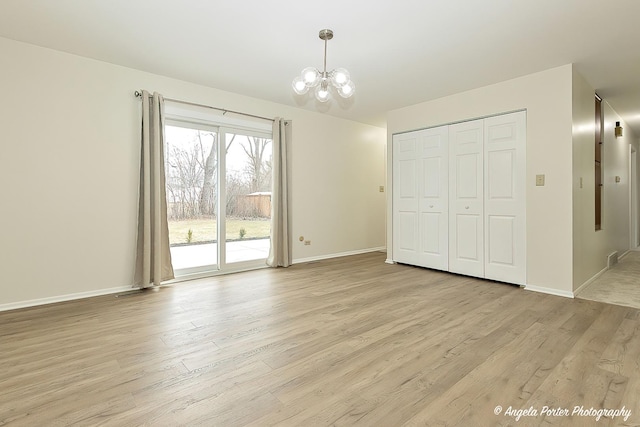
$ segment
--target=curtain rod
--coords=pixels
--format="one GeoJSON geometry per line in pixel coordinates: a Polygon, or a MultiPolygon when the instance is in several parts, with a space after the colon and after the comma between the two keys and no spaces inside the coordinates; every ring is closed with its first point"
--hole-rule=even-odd
{"type": "MultiPolygon", "coordinates": [[[[185,101],[169,98],[164,98],[165,102],[166,101],[174,102],[183,104],[211,109],[221,111],[224,113],[222,114],[230,113],[242,115],[250,117],[269,121],[274,122],[274,119],[255,115],[221,108],[185,101]]],[[[143,93],[141,91],[135,90],[135,97],[142,97],[143,93]]]]}

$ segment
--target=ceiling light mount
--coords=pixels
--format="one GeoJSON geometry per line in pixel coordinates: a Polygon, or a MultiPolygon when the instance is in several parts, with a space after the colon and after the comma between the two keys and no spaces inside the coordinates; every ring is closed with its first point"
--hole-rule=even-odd
{"type": "Polygon", "coordinates": [[[312,67],[308,67],[302,70],[301,75],[294,78],[292,85],[294,92],[299,95],[303,95],[307,93],[310,88],[315,88],[315,96],[318,101],[326,103],[329,99],[329,88],[333,87],[338,94],[344,98],[348,98],[352,96],[355,91],[355,86],[351,79],[348,71],[343,68],[338,68],[327,72],[326,62],[327,56],[327,41],[332,39],[334,34],[332,30],[328,29],[324,29],[319,31],[319,38],[324,41],[324,51],[323,70],[321,71],[312,67]]]}
{"type": "Polygon", "coordinates": [[[333,31],[329,29],[324,29],[319,31],[319,37],[320,39],[325,41],[330,40],[333,38],[333,31]]]}

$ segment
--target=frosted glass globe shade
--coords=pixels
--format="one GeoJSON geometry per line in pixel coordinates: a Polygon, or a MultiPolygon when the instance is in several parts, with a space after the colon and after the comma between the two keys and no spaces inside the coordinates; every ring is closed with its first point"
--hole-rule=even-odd
{"type": "Polygon", "coordinates": [[[312,87],[318,84],[320,80],[320,75],[317,69],[316,69],[312,67],[307,67],[309,68],[305,68],[302,72],[302,78],[304,82],[308,87],[312,87]]]}
{"type": "Polygon", "coordinates": [[[293,79],[292,85],[294,92],[299,95],[302,95],[308,92],[309,88],[308,87],[301,76],[299,76],[293,79]]]}
{"type": "Polygon", "coordinates": [[[349,73],[346,69],[342,68],[337,68],[339,69],[334,70],[332,74],[332,81],[333,85],[339,88],[345,85],[350,81],[350,77],[349,73]]]}
{"type": "Polygon", "coordinates": [[[322,85],[321,85],[316,88],[315,92],[315,96],[318,101],[323,102],[327,102],[329,98],[329,92],[327,87],[323,88],[322,85]]]}
{"type": "Polygon", "coordinates": [[[355,86],[353,82],[349,81],[348,83],[338,89],[338,93],[341,97],[346,98],[348,98],[352,96],[355,92],[355,86]]]}

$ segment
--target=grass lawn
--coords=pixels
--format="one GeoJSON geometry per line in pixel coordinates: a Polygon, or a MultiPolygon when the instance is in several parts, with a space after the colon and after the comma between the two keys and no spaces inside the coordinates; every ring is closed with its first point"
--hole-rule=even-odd
{"type": "MultiPolygon", "coordinates": [[[[192,231],[191,243],[195,243],[217,240],[217,223],[216,219],[208,218],[189,219],[191,220],[168,221],[170,244],[188,243],[187,236],[190,228],[192,231]]],[[[270,219],[242,219],[228,218],[226,222],[226,240],[235,240],[240,239],[240,229],[244,228],[246,232],[244,239],[255,238],[268,238],[270,234],[270,219]]]]}

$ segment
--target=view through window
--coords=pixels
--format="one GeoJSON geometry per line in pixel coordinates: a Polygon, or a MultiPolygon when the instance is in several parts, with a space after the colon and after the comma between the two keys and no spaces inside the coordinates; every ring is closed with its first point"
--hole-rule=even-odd
{"type": "Polygon", "coordinates": [[[269,250],[271,187],[271,161],[272,157],[271,136],[264,133],[195,124],[171,122],[166,126],[165,164],[169,235],[173,265],[178,275],[211,270],[224,270],[225,265],[266,259],[269,250]]]}

